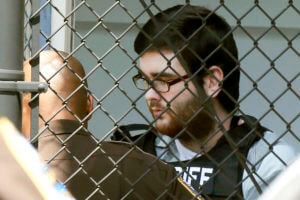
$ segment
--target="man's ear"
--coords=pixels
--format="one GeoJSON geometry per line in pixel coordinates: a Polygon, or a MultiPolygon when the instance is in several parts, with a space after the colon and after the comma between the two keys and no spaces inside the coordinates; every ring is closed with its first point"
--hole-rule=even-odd
{"type": "Polygon", "coordinates": [[[205,91],[208,97],[209,96],[213,98],[214,98],[218,95],[221,90],[220,86],[222,81],[223,81],[224,77],[223,70],[219,67],[217,66],[213,66],[209,68],[210,73],[203,78],[204,84],[203,86],[205,91]]]}
{"type": "MultiPolygon", "coordinates": [[[[94,105],[94,98],[91,96],[93,95],[87,94],[87,105],[86,110],[88,115],[91,111],[92,112],[94,105]]],[[[86,119],[89,120],[92,118],[92,114],[86,119]]]]}

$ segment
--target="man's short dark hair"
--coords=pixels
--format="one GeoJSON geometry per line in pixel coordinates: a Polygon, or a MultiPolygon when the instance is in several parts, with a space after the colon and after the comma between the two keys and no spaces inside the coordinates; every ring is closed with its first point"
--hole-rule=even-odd
{"type": "Polygon", "coordinates": [[[226,111],[231,112],[236,106],[239,95],[239,86],[240,72],[238,66],[238,51],[230,27],[224,19],[213,12],[203,7],[188,5],[177,5],[161,12],[152,17],[142,28],[135,40],[134,45],[135,52],[141,55],[148,51],[172,50],[176,54],[180,55],[191,73],[197,73],[201,80],[207,73],[209,67],[214,66],[218,66],[223,70],[224,76],[224,81],[220,84],[223,90],[218,94],[217,98],[226,111]],[[203,65],[205,70],[199,70],[203,65]]]}

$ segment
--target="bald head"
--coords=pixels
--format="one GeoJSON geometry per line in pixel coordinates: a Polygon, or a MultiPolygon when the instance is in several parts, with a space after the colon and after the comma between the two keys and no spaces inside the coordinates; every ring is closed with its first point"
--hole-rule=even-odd
{"type": "MultiPolygon", "coordinates": [[[[58,53],[52,50],[47,51],[40,52],[40,81],[49,83],[49,88],[47,92],[40,94],[40,125],[44,125],[44,121],[59,119],[83,120],[92,109],[92,99],[88,94],[86,89],[87,83],[82,79],[86,76],[82,65],[76,58],[70,57],[67,53],[59,51],[58,53]]],[[[30,81],[31,71],[31,66],[28,60],[24,63],[25,81],[30,81]]],[[[26,109],[26,102],[28,105],[28,97],[24,96],[23,113],[28,113],[28,106],[26,109]]],[[[28,122],[25,122],[28,116],[23,116],[23,131],[25,133],[24,126],[29,127],[28,122]]]]}
{"type": "Polygon", "coordinates": [[[52,76],[55,81],[51,81],[54,83],[69,81],[74,84],[80,84],[81,79],[85,76],[85,73],[82,64],[74,57],[70,57],[67,53],[60,51],[58,53],[52,50],[48,50],[50,51],[44,51],[40,53],[40,70],[42,78],[42,80],[40,81],[51,80],[52,76]]]}

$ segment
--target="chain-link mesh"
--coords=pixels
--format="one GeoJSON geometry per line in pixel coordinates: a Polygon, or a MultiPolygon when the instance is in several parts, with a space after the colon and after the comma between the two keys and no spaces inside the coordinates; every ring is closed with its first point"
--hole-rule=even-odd
{"type": "Polygon", "coordinates": [[[32,8],[31,7],[31,1],[27,0],[29,1],[25,1],[24,6],[25,4],[25,8],[24,19],[25,19],[24,24],[24,58],[25,60],[29,58],[30,57],[31,49],[31,45],[30,43],[31,39],[30,37],[32,36],[31,31],[30,22],[29,24],[30,17],[32,13],[31,12],[32,8]]]}
{"type": "MultiPolygon", "coordinates": [[[[66,1],[60,4],[55,1],[44,1],[38,10],[32,10],[32,1],[25,2],[24,45],[24,58],[34,57],[47,48],[56,53],[56,59],[60,60],[54,71],[48,72],[44,61],[49,55],[40,58],[40,81],[47,82],[49,86],[47,99],[40,100],[40,131],[31,133],[39,140],[39,150],[49,165],[54,168],[59,178],[77,198],[88,199],[103,198],[108,200],[116,197],[106,192],[109,187],[117,193],[121,184],[126,185],[125,189],[117,199],[150,199],[148,194],[161,184],[145,182],[160,160],[167,162],[174,166],[178,173],[163,184],[165,188],[172,186],[180,176],[192,189],[196,195],[206,199],[255,199],[269,184],[293,159],[293,150],[299,151],[299,54],[299,1],[282,1],[278,2],[264,1],[243,2],[215,1],[211,2],[187,1],[166,2],[144,1],[66,1]],[[135,145],[157,157],[147,162],[148,168],[133,179],[126,171],[134,167],[138,171],[141,166],[128,164],[137,151],[135,145]],[[51,25],[51,34],[47,34],[41,28],[40,35],[31,34],[31,27],[38,15],[50,5],[52,16],[48,16],[46,24],[51,25]],[[117,150],[107,148],[105,142],[112,139],[131,143],[126,150],[119,144],[123,152],[116,157],[117,150]],[[46,41],[37,52],[32,50],[32,38],[41,36],[46,41]],[[71,119],[77,123],[71,129],[66,121],[57,128],[57,119],[71,119]],[[227,44],[233,35],[236,42],[239,56],[227,44]],[[85,73],[76,68],[72,57],[76,57],[84,66],[85,73]],[[235,65],[228,71],[223,66],[223,56],[235,65]],[[230,24],[230,30],[221,22],[214,21],[219,15],[230,24]],[[92,159],[100,155],[99,159],[111,167],[96,166],[100,163],[92,159]],[[164,10],[178,4],[183,4],[170,14],[164,10]],[[212,38],[216,41],[210,46],[202,46],[212,38]],[[144,187],[149,193],[135,193],[144,187]],[[231,91],[235,87],[239,89],[239,96],[231,91]],[[144,37],[134,43],[138,33],[144,37]],[[145,22],[151,22],[153,26],[144,27],[145,22]],[[206,7],[210,10],[201,9],[189,5],[206,7]],[[117,181],[111,181],[116,174],[120,177],[117,181]],[[55,98],[58,105],[53,105],[51,98],[55,98]],[[155,17],[157,13],[163,13],[161,17],[155,17]],[[46,140],[47,136],[53,136],[52,140],[46,140]],[[139,81],[132,83],[133,76],[139,81]],[[155,118],[152,118],[147,105],[155,118]],[[68,51],[67,55],[59,50],[68,51]],[[93,107],[86,105],[93,102],[93,107]],[[238,76],[234,81],[232,76],[238,76]]],[[[166,189],[162,193],[152,198],[163,199],[167,193],[174,199],[185,199],[166,189]]]]}

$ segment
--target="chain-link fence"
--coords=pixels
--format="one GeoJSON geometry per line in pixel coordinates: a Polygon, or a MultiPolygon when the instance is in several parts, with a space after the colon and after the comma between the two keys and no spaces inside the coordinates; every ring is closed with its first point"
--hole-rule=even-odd
{"type": "MultiPolygon", "coordinates": [[[[178,174],[164,183],[164,187],[171,185],[180,177],[191,187],[196,196],[206,199],[255,199],[269,184],[293,159],[293,151],[299,152],[299,107],[300,80],[299,75],[299,10],[300,6],[298,1],[148,1],[141,0],[123,1],[79,1],[43,1],[25,0],[24,42],[24,58],[31,58],[32,81],[47,81],[49,88],[44,99],[40,99],[40,113],[38,118],[38,93],[33,93],[31,99],[31,141],[37,143],[42,156],[76,197],[80,199],[96,199],[100,197],[106,199],[139,199],[164,198],[166,192],[155,196],[148,194],[161,184],[156,182],[145,184],[150,172],[160,159],[174,166],[178,174]],[[136,146],[157,157],[144,172],[142,164],[128,164],[136,146]],[[108,140],[126,141],[131,144],[127,151],[120,143],[120,150],[104,146],[108,140]],[[110,167],[102,167],[100,162],[92,161],[98,154],[109,161],[110,167]],[[126,175],[126,167],[142,172],[134,179],[126,175]],[[127,187],[121,195],[117,197],[108,190],[117,190],[123,183],[127,187]],[[84,66],[85,73],[80,70],[72,57],[76,57],[84,66]],[[56,57],[49,52],[43,58],[38,55],[46,49],[56,52],[56,57]],[[112,182],[115,173],[126,181],[112,182]],[[55,59],[59,61],[58,67],[48,65],[55,59]],[[45,66],[55,70],[48,73],[45,66]],[[143,192],[134,194],[142,188],[147,188],[143,192]],[[78,124],[61,120],[71,119],[78,124]],[[89,141],[79,137],[84,134],[89,141]],[[99,175],[97,170],[105,174],[99,175]]],[[[173,199],[185,199],[172,193],[173,199]]]]}

